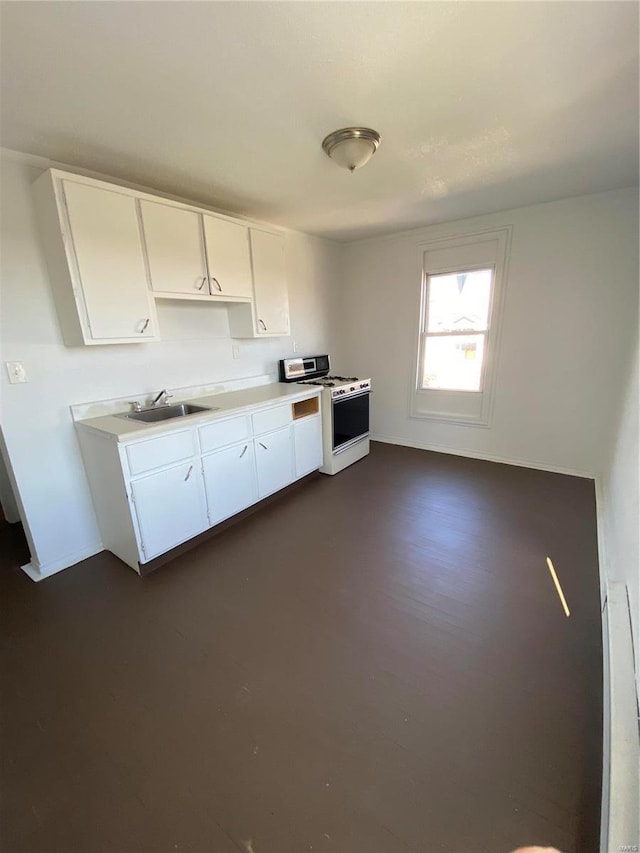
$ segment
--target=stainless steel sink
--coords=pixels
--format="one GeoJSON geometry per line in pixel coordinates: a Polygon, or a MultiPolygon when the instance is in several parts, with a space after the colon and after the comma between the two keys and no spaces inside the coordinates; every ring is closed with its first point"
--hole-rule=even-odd
{"type": "Polygon", "coordinates": [[[185,417],[189,415],[209,411],[216,411],[219,409],[212,407],[206,407],[185,403],[180,404],[170,405],[147,409],[139,412],[123,413],[119,417],[150,423],[162,421],[177,418],[185,417]]]}

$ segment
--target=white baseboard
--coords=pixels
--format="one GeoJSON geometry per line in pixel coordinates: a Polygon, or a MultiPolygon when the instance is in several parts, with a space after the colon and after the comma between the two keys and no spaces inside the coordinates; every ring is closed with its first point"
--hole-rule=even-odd
{"type": "Polygon", "coordinates": [[[21,568],[33,582],[38,582],[103,551],[105,547],[100,543],[96,543],[95,545],[81,551],[75,552],[58,559],[44,564],[40,564],[32,558],[32,560],[21,568]]]}
{"type": "Polygon", "coordinates": [[[370,440],[385,443],[410,447],[425,450],[504,464],[563,474],[596,480],[597,475],[592,472],[554,466],[529,460],[525,460],[508,457],[496,456],[484,453],[448,447],[435,444],[412,441],[402,438],[375,433],[371,433],[370,440]]]}
{"type": "Polygon", "coordinates": [[[628,593],[626,583],[610,581],[607,585],[607,592],[603,613],[603,686],[604,690],[603,739],[603,778],[600,853],[612,853],[624,850],[637,850],[640,827],[638,804],[639,800],[638,765],[640,758],[640,745],[638,721],[638,710],[628,593]]]}

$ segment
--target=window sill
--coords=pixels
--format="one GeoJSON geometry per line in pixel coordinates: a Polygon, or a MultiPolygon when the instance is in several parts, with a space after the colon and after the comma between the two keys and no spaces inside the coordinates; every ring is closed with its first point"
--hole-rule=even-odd
{"type": "Polygon", "coordinates": [[[460,391],[418,388],[414,386],[409,401],[409,417],[414,419],[440,422],[465,426],[477,426],[486,428],[490,427],[491,399],[485,392],[460,391]]]}
{"type": "Polygon", "coordinates": [[[455,414],[432,412],[425,412],[412,408],[408,414],[411,419],[436,421],[456,425],[489,428],[490,424],[489,418],[475,417],[466,417],[455,414]]]}

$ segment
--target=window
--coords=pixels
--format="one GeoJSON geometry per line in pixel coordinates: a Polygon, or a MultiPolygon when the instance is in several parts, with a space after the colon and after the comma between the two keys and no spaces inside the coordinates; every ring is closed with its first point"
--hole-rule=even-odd
{"type": "Polygon", "coordinates": [[[469,270],[426,276],[425,316],[423,323],[421,362],[422,368],[421,387],[445,390],[476,392],[482,391],[484,359],[489,323],[494,268],[477,270],[469,270]]]}
{"type": "Polygon", "coordinates": [[[421,279],[419,310],[419,330],[410,413],[412,417],[433,419],[478,426],[488,426],[495,382],[506,263],[511,229],[505,228],[494,231],[463,235],[420,245],[421,279]]]}

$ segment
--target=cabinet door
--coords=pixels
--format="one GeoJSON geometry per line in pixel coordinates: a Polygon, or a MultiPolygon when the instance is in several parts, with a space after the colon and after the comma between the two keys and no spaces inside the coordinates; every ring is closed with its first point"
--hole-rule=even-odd
{"type": "Polygon", "coordinates": [[[251,252],[255,306],[256,334],[261,335],[286,335],[290,334],[288,294],[285,271],[284,238],[280,235],[250,229],[251,252]]]}
{"type": "Polygon", "coordinates": [[[128,339],[137,341],[156,336],[154,311],[151,307],[136,209],[134,197],[90,185],[64,180],[62,184],[74,251],[87,317],[91,340],[128,339]]]}
{"type": "Polygon", "coordinates": [[[190,460],[163,471],[132,481],[131,488],[143,549],[143,563],[167,551],[203,531],[208,527],[203,482],[197,459],[190,460]]]}
{"type": "Polygon", "coordinates": [[[236,445],[203,457],[204,479],[210,524],[214,525],[256,502],[258,498],[253,443],[250,439],[248,442],[236,445]]]}
{"type": "Polygon", "coordinates": [[[259,498],[264,497],[284,487],[293,481],[293,457],[291,435],[291,427],[288,426],[277,431],[254,439],[255,447],[259,498]]]}
{"type": "Polygon", "coordinates": [[[252,295],[252,285],[248,230],[247,226],[203,214],[203,223],[210,281],[210,290],[212,295],[221,297],[228,296],[251,299],[252,295]]]}
{"type": "Polygon", "coordinates": [[[323,462],[323,454],[321,424],[321,418],[317,415],[302,418],[294,422],[295,466],[297,478],[301,477],[319,468],[323,462]]]}
{"type": "Polygon", "coordinates": [[[141,199],[140,204],[145,241],[152,288],[155,292],[209,296],[209,290],[202,233],[201,215],[195,212],[141,199]]]}

